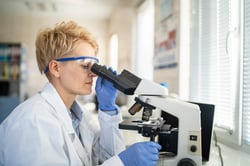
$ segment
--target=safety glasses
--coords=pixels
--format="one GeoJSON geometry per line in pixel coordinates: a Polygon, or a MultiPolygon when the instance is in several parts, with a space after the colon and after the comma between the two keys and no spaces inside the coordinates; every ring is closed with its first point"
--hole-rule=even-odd
{"type": "MultiPolygon", "coordinates": [[[[77,57],[67,57],[55,59],[56,61],[60,62],[75,61],[81,65],[83,69],[87,72],[90,72],[91,70],[92,65],[95,63],[99,63],[99,62],[98,58],[97,58],[90,56],[81,56],[77,57]]],[[[44,73],[47,73],[49,69],[49,67],[47,66],[44,71],[44,73]]]]}

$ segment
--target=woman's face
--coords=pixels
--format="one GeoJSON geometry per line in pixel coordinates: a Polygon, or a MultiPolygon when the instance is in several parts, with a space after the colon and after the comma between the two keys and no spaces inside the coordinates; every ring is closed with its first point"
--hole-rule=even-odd
{"type": "Polygon", "coordinates": [[[61,86],[65,92],[71,95],[86,95],[92,93],[93,78],[97,76],[96,75],[90,71],[90,66],[91,68],[93,62],[91,58],[95,58],[95,51],[92,46],[88,43],[84,41],[78,41],[74,50],[71,54],[64,57],[63,58],[73,57],[76,59],[79,57],[91,57],[89,58],[83,59],[79,58],[78,60],[60,61],[57,63],[60,63],[60,76],[59,78],[61,86]]]}

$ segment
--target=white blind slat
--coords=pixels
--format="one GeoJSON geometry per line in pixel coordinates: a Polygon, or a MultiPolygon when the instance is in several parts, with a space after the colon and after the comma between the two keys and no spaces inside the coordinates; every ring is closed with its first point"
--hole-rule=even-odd
{"type": "Polygon", "coordinates": [[[243,88],[242,107],[242,113],[243,111],[242,120],[242,138],[245,143],[250,145],[250,1],[244,1],[244,37],[243,41],[244,45],[243,62],[243,88]]]}

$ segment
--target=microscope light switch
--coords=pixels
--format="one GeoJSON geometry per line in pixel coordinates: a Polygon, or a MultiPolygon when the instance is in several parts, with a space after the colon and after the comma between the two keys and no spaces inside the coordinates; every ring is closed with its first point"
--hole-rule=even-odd
{"type": "Polygon", "coordinates": [[[197,136],[195,135],[190,135],[190,140],[193,141],[197,141],[197,136]]]}

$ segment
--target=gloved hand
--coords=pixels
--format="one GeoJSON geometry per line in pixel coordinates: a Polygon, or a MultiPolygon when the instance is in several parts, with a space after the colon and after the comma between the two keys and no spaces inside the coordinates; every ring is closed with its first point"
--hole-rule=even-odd
{"type": "Polygon", "coordinates": [[[118,155],[122,161],[125,166],[156,166],[159,159],[159,150],[161,149],[161,145],[160,145],[157,143],[150,141],[152,142],[142,142],[136,143],[127,148],[126,150],[118,154],[118,155]]]}
{"type": "MultiPolygon", "coordinates": [[[[98,77],[96,82],[96,86],[95,88],[98,105],[99,109],[103,111],[106,111],[117,110],[117,108],[115,102],[117,94],[117,92],[116,88],[114,88],[113,84],[107,80],[100,77],[98,77]]],[[[110,66],[109,70],[113,72],[115,75],[117,74],[110,66]]]]}

